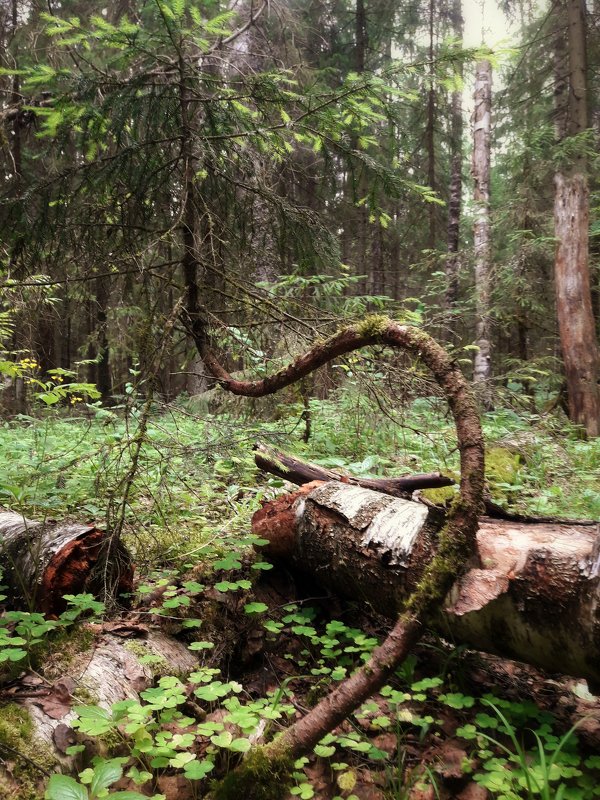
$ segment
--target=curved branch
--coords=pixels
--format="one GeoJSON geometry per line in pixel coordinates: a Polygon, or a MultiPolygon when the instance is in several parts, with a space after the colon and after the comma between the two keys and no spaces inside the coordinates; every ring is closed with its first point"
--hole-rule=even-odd
{"type": "Polygon", "coordinates": [[[283,793],[286,771],[291,761],[310,751],[319,740],[373,693],[382,687],[389,676],[407,655],[420,636],[427,619],[436,609],[473,554],[478,523],[483,504],[484,468],[484,447],[479,417],[474,399],[464,376],[442,347],[423,331],[382,317],[370,317],[358,325],[345,328],[299,357],[279,372],[257,381],[234,380],[209,350],[202,353],[204,364],[224,389],[238,395],[257,397],[273,393],[300,379],[337,357],[369,345],[382,344],[407,351],[424,362],[440,386],[452,412],[456,428],[461,469],[460,496],[448,515],[446,526],[440,534],[437,551],[408,602],[404,611],[383,643],[374,650],[368,662],[334,690],[304,717],[283,732],[279,738],[250,754],[238,769],[229,774],[215,791],[215,797],[224,800],[242,792],[251,800],[263,782],[272,782],[275,773],[281,781],[283,793]]]}

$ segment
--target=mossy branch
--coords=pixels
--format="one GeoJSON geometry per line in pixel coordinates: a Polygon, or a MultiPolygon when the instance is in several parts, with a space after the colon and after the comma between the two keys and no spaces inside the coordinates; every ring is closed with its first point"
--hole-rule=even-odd
{"type": "Polygon", "coordinates": [[[313,748],[324,735],[335,728],[349,714],[372,694],[382,687],[391,673],[406,657],[420,636],[424,625],[464,569],[474,550],[479,515],[483,507],[484,471],[484,447],[480,422],[474,398],[462,373],[443,348],[425,332],[376,314],[353,326],[345,327],[324,342],[320,342],[277,373],[257,381],[234,380],[207,348],[201,352],[205,365],[224,389],[238,395],[258,397],[273,393],[301,379],[333,359],[366,346],[381,344],[405,350],[425,363],[441,388],[452,413],[456,427],[461,468],[460,494],[449,512],[446,525],[440,535],[438,548],[418,585],[408,600],[404,611],[382,644],[374,650],[368,662],[338,686],[313,709],[284,732],[276,740],[250,753],[240,766],[215,787],[213,796],[219,800],[228,800],[242,796],[247,800],[275,800],[285,793],[291,772],[287,765],[313,748]]]}

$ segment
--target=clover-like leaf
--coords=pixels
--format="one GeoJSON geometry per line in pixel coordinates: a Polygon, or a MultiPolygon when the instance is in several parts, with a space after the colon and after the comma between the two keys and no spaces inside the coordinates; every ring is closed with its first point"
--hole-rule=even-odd
{"type": "Polygon", "coordinates": [[[262,613],[268,610],[268,606],[264,603],[260,602],[252,602],[244,606],[244,610],[246,614],[251,614],[262,613]]]}
{"type": "Polygon", "coordinates": [[[191,780],[202,780],[214,767],[214,763],[207,759],[200,761],[195,759],[185,765],[184,771],[185,777],[191,780]]]}

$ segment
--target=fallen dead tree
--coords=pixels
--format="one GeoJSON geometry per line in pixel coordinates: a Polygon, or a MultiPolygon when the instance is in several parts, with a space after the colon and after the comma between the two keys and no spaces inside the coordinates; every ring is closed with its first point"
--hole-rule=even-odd
{"type": "Polygon", "coordinates": [[[300,485],[313,481],[339,481],[386,493],[393,496],[404,497],[419,489],[447,487],[456,484],[453,479],[438,472],[422,474],[414,474],[393,478],[383,478],[377,479],[361,478],[327,469],[309,462],[304,461],[281,451],[271,449],[260,443],[256,443],[254,447],[256,465],[262,470],[274,474],[287,481],[300,485]]]}
{"type": "MultiPolygon", "coordinates": [[[[359,486],[393,496],[409,498],[414,492],[425,489],[446,487],[455,485],[455,481],[450,477],[437,472],[420,474],[411,474],[395,478],[359,478],[351,474],[333,471],[291,455],[268,447],[257,442],[254,447],[256,464],[262,471],[273,474],[289,482],[300,486],[313,481],[338,481],[359,486]]],[[[548,523],[553,522],[575,524],[575,521],[565,520],[559,518],[525,515],[507,510],[488,497],[484,497],[485,513],[490,517],[528,523],[548,523]]],[[[594,524],[584,520],[577,520],[577,524],[594,524]]]]}
{"type": "Polygon", "coordinates": [[[406,657],[423,632],[424,628],[464,567],[474,548],[478,517],[483,507],[484,475],[484,452],[482,432],[475,400],[458,366],[441,347],[424,331],[378,316],[367,317],[360,325],[343,328],[326,341],[318,343],[286,367],[273,375],[254,381],[237,381],[225,370],[208,346],[207,332],[198,299],[198,289],[195,274],[189,271],[187,278],[187,297],[185,321],[207,369],[224,389],[234,394],[255,397],[271,394],[299,380],[318,368],[338,357],[370,345],[381,345],[401,349],[420,359],[431,372],[449,406],[456,428],[461,474],[459,499],[453,505],[438,538],[438,548],[385,640],[373,652],[367,662],[275,740],[250,751],[240,766],[231,772],[214,788],[213,797],[223,800],[244,796],[249,800],[265,796],[266,787],[277,787],[277,793],[282,796],[290,782],[295,759],[308,752],[368,697],[382,687],[389,676],[406,657]]]}
{"type": "MultiPolygon", "coordinates": [[[[484,651],[493,652],[549,670],[586,678],[595,686],[600,686],[600,529],[596,523],[523,523],[482,517],[479,523],[475,550],[468,569],[454,585],[438,613],[432,617],[432,624],[446,637],[484,651]]],[[[441,526],[439,514],[421,503],[388,496],[345,483],[308,484],[297,492],[275,498],[254,515],[253,532],[270,541],[266,551],[314,577],[322,585],[339,595],[370,604],[377,611],[394,619],[418,583],[437,546],[437,532],[441,526]]]]}
{"type": "MultiPolygon", "coordinates": [[[[42,669],[49,675],[54,673],[54,679],[35,672],[27,672],[1,692],[0,721],[16,718],[27,731],[27,737],[12,743],[17,746],[8,754],[26,769],[28,780],[41,796],[45,780],[50,771],[75,772],[85,765],[68,749],[83,739],[70,725],[77,716],[73,708],[91,702],[108,712],[114,703],[128,699],[139,700],[140,693],[154,684],[158,674],[187,676],[198,664],[198,660],[186,645],[158,629],[136,624],[108,623],[101,627],[90,627],[94,647],[86,646],[71,656],[68,663],[61,664],[60,653],[55,667],[51,653],[42,669]],[[152,664],[147,663],[147,656],[152,656],[152,664]]],[[[0,794],[10,797],[22,787],[23,777],[17,778],[4,766],[0,766],[0,794]]],[[[99,745],[95,739],[83,737],[88,749],[87,758],[94,754],[99,745]]],[[[85,628],[82,633],[85,642],[85,628]]]]}
{"type": "Polygon", "coordinates": [[[114,543],[110,557],[104,560],[100,576],[96,575],[94,569],[108,544],[108,538],[104,532],[92,525],[51,521],[42,523],[30,520],[17,513],[2,511],[0,515],[0,563],[12,602],[55,616],[65,608],[64,595],[85,592],[98,593],[107,586],[116,588],[115,594],[132,592],[133,570],[130,557],[122,544],[114,543]]]}

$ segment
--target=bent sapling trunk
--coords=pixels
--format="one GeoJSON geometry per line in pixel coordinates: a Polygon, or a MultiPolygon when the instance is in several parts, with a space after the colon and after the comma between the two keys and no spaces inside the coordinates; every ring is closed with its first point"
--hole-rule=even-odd
{"type": "Polygon", "coordinates": [[[422,360],[437,381],[451,410],[456,426],[461,469],[460,493],[439,536],[438,548],[392,629],[381,645],[374,650],[368,662],[338,686],[314,708],[269,744],[251,751],[239,767],[228,774],[214,790],[214,797],[219,800],[241,797],[252,800],[281,797],[284,792],[294,760],[310,751],[322,738],[371,695],[382,687],[390,675],[405,658],[419,638],[425,625],[463,570],[474,552],[479,515],[482,509],[484,478],[484,450],[480,421],[473,396],[463,374],[442,347],[423,331],[382,317],[369,317],[358,325],[346,327],[323,343],[318,344],[280,371],[261,380],[251,381],[235,380],[228,374],[210,351],[206,350],[201,354],[207,367],[224,389],[238,395],[258,397],[273,393],[297,381],[335,358],[367,346],[379,344],[401,349],[422,360]]]}

